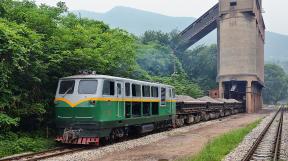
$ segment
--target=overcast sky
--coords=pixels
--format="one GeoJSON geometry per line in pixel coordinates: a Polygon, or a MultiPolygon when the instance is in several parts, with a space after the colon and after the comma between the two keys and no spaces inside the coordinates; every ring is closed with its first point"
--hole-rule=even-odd
{"type": "MultiPolygon", "coordinates": [[[[218,2],[218,0],[61,0],[66,3],[70,11],[71,10],[85,10],[97,12],[106,12],[116,6],[125,6],[139,9],[159,13],[165,15],[179,17],[177,16],[186,17],[198,17],[218,2]]],[[[267,30],[279,33],[288,35],[288,0],[263,0],[264,18],[266,24],[267,30]]],[[[54,5],[60,0],[35,0],[37,4],[44,3],[50,5],[54,5]]]]}

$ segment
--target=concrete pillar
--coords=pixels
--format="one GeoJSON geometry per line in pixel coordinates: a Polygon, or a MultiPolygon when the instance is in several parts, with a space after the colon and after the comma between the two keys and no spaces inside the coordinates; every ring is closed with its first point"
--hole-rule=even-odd
{"type": "Polygon", "coordinates": [[[224,98],[224,90],[223,83],[221,82],[219,82],[219,96],[220,98],[224,98]]]}
{"type": "Polygon", "coordinates": [[[255,88],[252,82],[251,88],[251,92],[252,90],[251,95],[252,99],[251,104],[251,110],[252,112],[250,113],[254,113],[255,111],[255,107],[256,97],[254,96],[256,96],[255,92],[255,88]]]}
{"type": "Polygon", "coordinates": [[[262,89],[259,90],[261,90],[260,93],[260,109],[264,108],[263,107],[263,103],[262,94],[262,89]]]}
{"type": "Polygon", "coordinates": [[[252,81],[248,80],[247,82],[246,91],[246,112],[249,113],[253,113],[254,109],[253,111],[252,100],[253,98],[252,97],[253,93],[252,95],[252,81]]]}
{"type": "Polygon", "coordinates": [[[257,89],[257,93],[255,95],[256,99],[255,106],[255,110],[256,112],[259,111],[259,94],[257,89]]]}

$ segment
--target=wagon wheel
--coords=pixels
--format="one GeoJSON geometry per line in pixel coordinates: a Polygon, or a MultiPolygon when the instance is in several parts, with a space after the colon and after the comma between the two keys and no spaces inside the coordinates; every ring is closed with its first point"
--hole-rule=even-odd
{"type": "Polygon", "coordinates": [[[208,121],[210,119],[209,114],[205,113],[204,115],[203,113],[203,117],[204,121],[208,121]]]}

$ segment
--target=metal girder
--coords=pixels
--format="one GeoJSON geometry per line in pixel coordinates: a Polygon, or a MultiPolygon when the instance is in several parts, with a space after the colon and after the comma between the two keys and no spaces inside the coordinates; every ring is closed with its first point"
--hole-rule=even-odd
{"type": "Polygon", "coordinates": [[[184,30],[178,35],[178,40],[179,40],[176,46],[176,50],[179,51],[183,51],[185,50],[204,37],[212,31],[217,28],[218,19],[219,15],[219,3],[217,3],[217,4],[199,18],[193,23],[184,30]]]}

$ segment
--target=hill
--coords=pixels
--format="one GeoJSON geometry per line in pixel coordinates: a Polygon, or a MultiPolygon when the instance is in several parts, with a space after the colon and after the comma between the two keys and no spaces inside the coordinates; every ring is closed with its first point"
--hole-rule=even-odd
{"type": "MultiPolygon", "coordinates": [[[[164,32],[169,32],[175,29],[182,30],[197,19],[193,17],[172,17],[159,14],[136,9],[127,7],[116,7],[105,13],[97,13],[83,10],[73,11],[72,12],[79,16],[88,18],[102,21],[110,25],[111,27],[124,29],[136,35],[142,35],[145,31],[150,30],[160,30],[164,32]]],[[[284,61],[288,61],[288,58],[286,53],[288,50],[288,35],[283,35],[271,32],[266,32],[265,58],[265,60],[271,62],[284,61]]],[[[216,31],[213,31],[197,44],[211,44],[216,43],[216,31]]]]}

